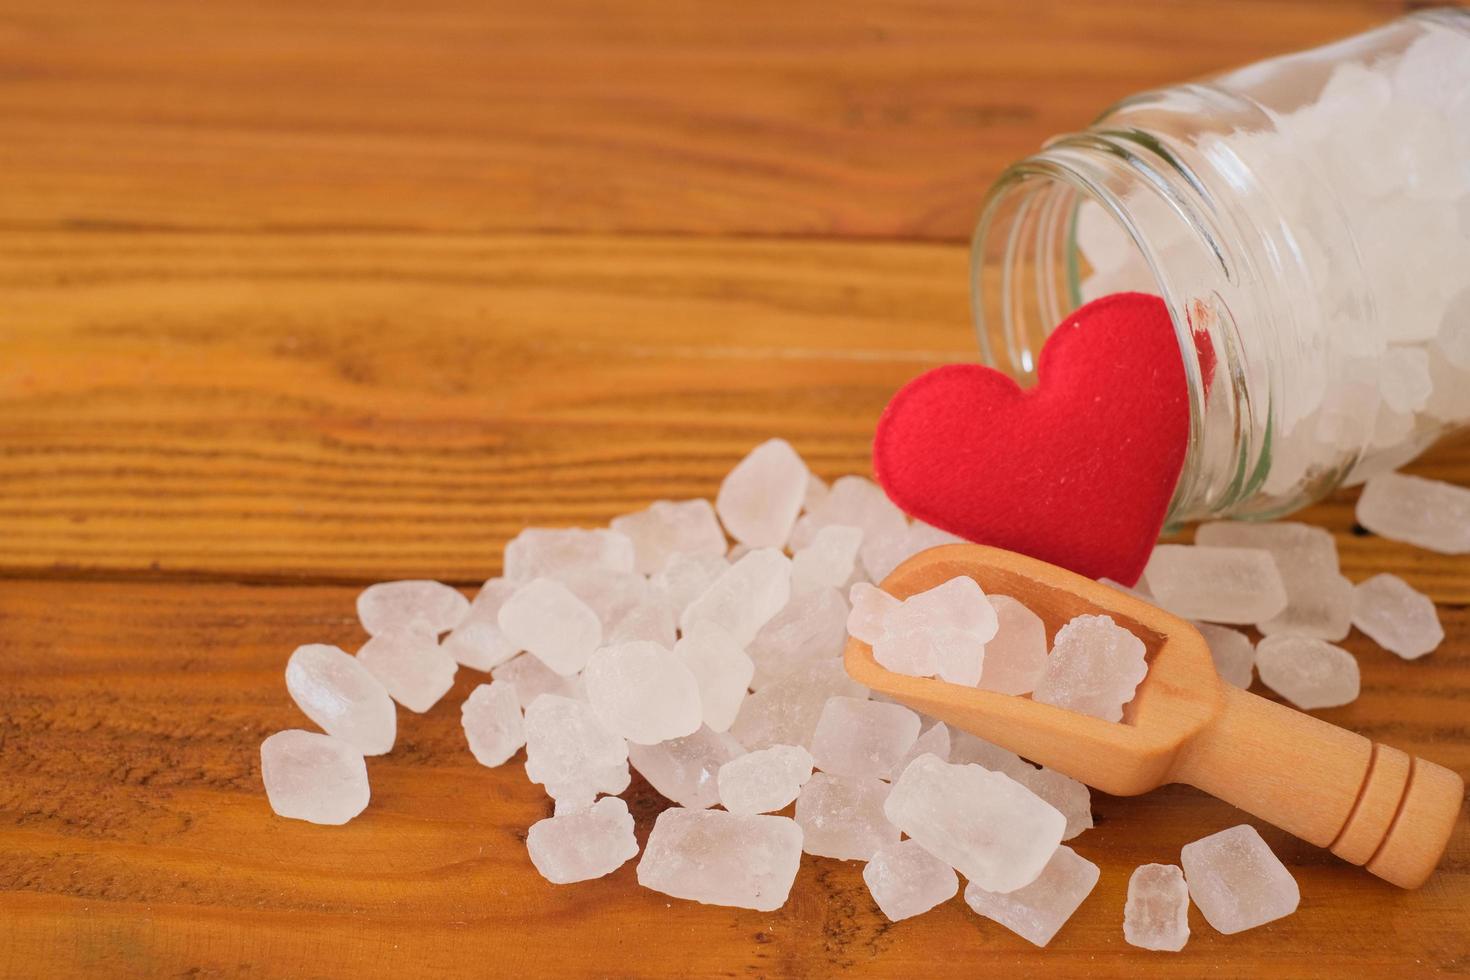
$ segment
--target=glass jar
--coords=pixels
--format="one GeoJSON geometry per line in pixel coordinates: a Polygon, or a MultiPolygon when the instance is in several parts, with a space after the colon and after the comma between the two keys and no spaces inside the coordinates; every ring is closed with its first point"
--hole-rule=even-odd
{"type": "Polygon", "coordinates": [[[987,197],[973,240],[971,287],[983,359],[1025,383],[1033,380],[1037,353],[1048,332],[1075,308],[1098,295],[1129,289],[1161,294],[1173,318],[1190,389],[1191,441],[1169,516],[1172,523],[1208,517],[1271,517],[1302,507],[1334,489],[1406,463],[1449,429],[1470,423],[1470,10],[1435,10],[1412,15],[1345,41],[1126,99],[1082,132],[1059,137],[1006,171],[987,197]]]}

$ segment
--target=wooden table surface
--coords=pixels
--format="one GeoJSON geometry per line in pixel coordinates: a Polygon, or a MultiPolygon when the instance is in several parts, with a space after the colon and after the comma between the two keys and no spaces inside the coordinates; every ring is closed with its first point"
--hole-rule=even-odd
{"type": "MultiPolygon", "coordinates": [[[[953,901],[923,918],[890,925],[875,909],[855,864],[807,857],[788,905],[771,914],[692,905],[636,888],[633,863],[601,881],[553,888],[532,872],[522,841],[549,805],[518,767],[479,768],[463,745],[457,706],[482,676],[464,669],[450,695],[425,717],[402,712],[398,747],[370,763],[373,803],[350,826],[329,829],[273,817],[259,783],[258,742],[271,731],[303,724],[281,682],[285,658],[299,642],[361,643],[352,598],[366,582],[428,576],[469,588],[498,570],[503,542],[526,523],[594,524],[658,498],[709,495],[746,448],[776,433],[790,438],[823,477],[866,471],[870,426],[893,388],[931,365],[975,357],[968,324],[966,238],[982,192],[1004,164],[1125,94],[1354,32],[1402,12],[1403,3],[870,0],[843,4],[433,0],[410,4],[253,0],[11,0],[0,13],[0,895],[0,970],[7,976],[651,975],[1009,975],[1409,976],[1470,971],[1470,833],[1462,820],[1439,875],[1406,894],[1274,830],[1265,834],[1302,885],[1297,915],[1245,934],[1221,937],[1192,912],[1193,940],[1179,956],[1129,948],[1119,928],[1129,871],[1242,819],[1229,807],[1179,786],[1134,799],[1095,798],[1096,828],[1074,843],[1102,868],[1101,885],[1048,949],[1040,951],[953,901]]],[[[1352,533],[1351,491],[1306,513],[1336,533],[1350,578],[1390,569],[1439,601],[1448,640],[1423,662],[1405,663],[1352,635],[1365,677],[1361,699],[1322,717],[1470,772],[1470,564],[1352,533]]],[[[1470,440],[1438,447],[1414,471],[1470,484],[1470,440]]],[[[643,839],[662,801],[638,778],[628,794],[643,839]]]]}

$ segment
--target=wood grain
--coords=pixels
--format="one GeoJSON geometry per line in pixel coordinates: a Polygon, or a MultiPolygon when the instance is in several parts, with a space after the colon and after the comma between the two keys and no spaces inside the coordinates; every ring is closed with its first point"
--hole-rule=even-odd
{"type": "Polygon", "coordinates": [[[0,14],[0,117],[5,120],[0,225],[185,229],[618,231],[965,239],[984,188],[1004,166],[1051,135],[1077,128],[1121,96],[1353,33],[1400,13],[1403,4],[1381,0],[1289,0],[1285,2],[924,2],[874,0],[801,6],[773,0],[711,5],[665,0],[541,0],[515,3],[448,0],[396,4],[275,0],[102,0],[81,4],[12,0],[0,14]]]}
{"type": "MultiPolygon", "coordinates": [[[[483,675],[462,670],[453,691],[425,716],[400,712],[400,741],[390,755],[368,761],[374,799],[362,817],[339,829],[275,819],[259,786],[257,746],[265,734],[304,723],[282,688],[284,658],[301,641],[360,645],[351,588],[217,584],[19,582],[0,591],[0,974],[23,977],[44,961],[50,977],[86,972],[110,976],[232,975],[363,976],[398,970],[413,976],[437,969],[512,975],[576,974],[666,976],[861,974],[951,976],[1043,971],[1056,975],[1135,976],[1146,970],[1261,976],[1273,962],[1292,976],[1415,975],[1464,970],[1470,831],[1462,820],[1440,873],[1418,892],[1404,892],[1267,826],[1260,829],[1300,882],[1304,902],[1296,916],[1237,936],[1220,936],[1192,913],[1193,939],[1178,956],[1142,954],[1121,939],[1121,912],[1128,874],[1139,862],[1176,862],[1182,844],[1241,821],[1240,812],[1181,786],[1134,798],[1095,797],[1096,826],[1073,844],[1103,869],[1099,887],[1049,948],[1041,951],[969,912],[958,898],[918,920],[887,924],[866,892],[858,864],[806,857],[789,904],[771,914],[703,907],[637,888],[632,862],[604,880],[556,888],[533,874],[522,843],[526,827],[549,812],[545,797],[523,777],[520,755],[499,770],[478,767],[462,743],[457,706],[483,675]]],[[[1319,716],[1464,771],[1470,764],[1463,706],[1470,697],[1470,613],[1445,609],[1447,643],[1424,660],[1406,664],[1355,634],[1347,643],[1363,665],[1361,700],[1319,716]]],[[[628,796],[642,841],[663,801],[638,779],[628,796]]]]}
{"type": "MultiPolygon", "coordinates": [[[[1044,953],[974,916],[959,902],[896,926],[877,914],[855,865],[808,857],[789,905],[772,915],[696,906],[637,889],[631,864],[604,880],[554,889],[531,872],[522,838],[548,807],[518,768],[481,769],[463,747],[456,707],[481,678],[466,670],[436,710],[404,718],[396,752],[370,763],[374,803],[343,829],[276,820],[259,788],[258,743],[270,731],[303,723],[282,688],[283,661],[299,642],[360,643],[351,600],[363,582],[423,575],[470,586],[497,570],[503,543],[524,524],[597,524],[656,498],[707,495],[750,444],[782,433],[826,476],[866,471],[871,426],[893,388],[929,366],[970,357],[965,237],[985,186],[1006,163],[1127,93],[1346,35],[1401,12],[1387,0],[1000,2],[870,0],[841,4],[431,0],[416,4],[14,0],[0,15],[0,777],[0,977],[549,975],[750,976],[874,975],[1422,975],[1470,970],[1470,830],[1459,824],[1443,872],[1409,895],[1267,827],[1266,837],[1303,884],[1297,916],[1230,938],[1203,925],[1180,956],[1144,955],[1121,941],[1121,903],[1129,871],[1242,818],[1229,807],[1179,786],[1134,799],[1096,798],[1097,825],[1076,846],[1104,869],[1098,891],[1044,953]]],[[[1355,635],[1365,695],[1321,717],[1464,772],[1470,771],[1470,562],[1353,534],[1351,491],[1304,515],[1334,531],[1350,578],[1394,570],[1439,601],[1450,637],[1432,657],[1404,664],[1355,635]]],[[[1457,438],[1415,464],[1414,471],[1470,485],[1470,438],[1457,438]]],[[[663,801],[637,779],[628,795],[642,840],[663,801]]]]}

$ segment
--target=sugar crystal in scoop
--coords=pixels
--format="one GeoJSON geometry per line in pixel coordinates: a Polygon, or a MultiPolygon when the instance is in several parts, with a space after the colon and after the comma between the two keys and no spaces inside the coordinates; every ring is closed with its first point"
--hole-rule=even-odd
{"type": "Polygon", "coordinates": [[[1058,846],[1038,876],[1025,886],[1004,893],[987,890],[973,880],[967,885],[964,895],[966,903],[977,913],[996,922],[1039,947],[1045,947],[1092,891],[1100,877],[1099,868],[1066,846],[1058,846]]]}
{"type": "Polygon", "coordinates": [[[1296,881],[1253,827],[1242,824],[1206,837],[1184,846],[1181,859],[1190,897],[1212,927],[1227,935],[1253,928],[1293,913],[1298,907],[1300,895],[1296,881]]]}
{"type": "Polygon", "coordinates": [[[900,607],[900,600],[873,584],[860,582],[853,585],[848,594],[851,610],[846,623],[847,631],[854,637],[871,645],[877,643],[884,635],[888,615],[900,607]]]}
{"type": "Polygon", "coordinates": [[[885,817],[884,804],[890,790],[889,784],[872,776],[844,777],[818,772],[813,774],[796,800],[795,817],[804,834],[802,849],[808,853],[843,860],[867,860],[881,847],[899,840],[899,830],[885,817]]]}
{"type": "Polygon", "coordinates": [[[601,642],[603,626],[596,613],[559,582],[548,578],[538,578],[524,585],[501,606],[497,617],[499,626],[509,641],[532,654],[558,674],[569,676],[581,670],[601,642]]]}
{"type": "Polygon", "coordinates": [[[648,576],[662,570],[674,555],[700,555],[723,556],[728,544],[712,506],[706,499],[693,499],[682,501],[658,500],[644,510],[611,519],[611,528],[627,537],[634,546],[634,571],[648,576]]]}
{"type": "Polygon", "coordinates": [[[1125,939],[1130,945],[1157,951],[1177,951],[1183,949],[1190,935],[1188,920],[1189,894],[1182,870],[1176,865],[1146,864],[1136,868],[1129,879],[1123,925],[1125,939]]]}
{"type": "Polygon", "coordinates": [[[877,850],[864,868],[863,877],[873,898],[889,921],[898,921],[924,913],[953,897],[958,891],[958,877],[949,865],[930,854],[912,839],[885,845],[877,850]]]}
{"type": "Polygon", "coordinates": [[[468,612],[454,627],[442,644],[442,649],[463,666],[486,672],[509,660],[519,652],[518,647],[507,639],[498,624],[498,614],[501,607],[519,587],[504,578],[493,578],[486,582],[471,604],[468,612]]]}
{"type": "Polygon", "coordinates": [[[297,648],[288,660],[285,675],[288,692],[301,710],[327,733],[348,742],[362,755],[380,755],[392,749],[396,734],[396,714],[392,699],[380,681],[359,661],[336,647],[320,644],[309,644],[297,648]]]}
{"type": "Polygon", "coordinates": [[[615,870],[639,852],[633,829],[633,821],[625,801],[616,797],[604,797],[585,810],[542,819],[531,826],[527,836],[527,847],[532,863],[543,877],[557,885],[603,877],[615,870]]]}
{"type": "Polygon", "coordinates": [[[593,567],[606,571],[631,572],[635,564],[635,550],[631,540],[620,532],[604,529],[556,528],[526,528],[506,545],[503,564],[505,578],[522,583],[577,567],[593,567]]]}
{"type": "Polygon", "coordinates": [[[652,745],[630,744],[628,750],[631,763],[655,790],[674,803],[690,809],[707,808],[719,802],[718,773],[722,766],[744,754],[745,748],[734,736],[702,727],[693,734],[652,745]]]}
{"type": "Polygon", "coordinates": [[[514,686],[506,681],[478,685],[461,706],[461,722],[469,747],[477,762],[488,767],[495,767],[503,764],[526,743],[522,711],[514,686]]]}
{"type": "Polygon", "coordinates": [[[717,775],[720,802],[729,812],[753,814],[780,810],[796,799],[802,788],[812,776],[813,760],[809,752],[801,746],[775,745],[737,757],[721,765],[717,775]]]}
{"type": "Polygon", "coordinates": [[[1144,644],[1132,633],[1104,615],[1083,615],[1073,619],[1058,631],[1042,679],[1032,695],[1035,700],[1113,722],[1121,721],[1123,706],[1131,701],[1147,670],[1144,644]]]}
{"type": "Polygon", "coordinates": [[[391,629],[372,636],[358,651],[357,660],[375,676],[395,701],[416,713],[427,712],[451,688],[457,669],[456,663],[438,644],[433,636],[416,630],[391,629]]]}
{"type": "Polygon", "coordinates": [[[1262,683],[1299,708],[1309,710],[1344,705],[1356,699],[1360,692],[1360,672],[1356,659],[1346,650],[1321,640],[1278,633],[1263,639],[1256,647],[1256,668],[1262,683]]]}
{"type": "Polygon", "coordinates": [[[637,868],[638,881],[644,887],[676,897],[703,903],[771,911],[781,907],[786,901],[800,865],[803,832],[793,819],[779,816],[738,814],[715,810],[693,810],[674,807],[658,815],[637,868]]]}
{"type": "Polygon", "coordinates": [[[559,799],[569,795],[585,798],[588,803],[596,792],[616,793],[627,787],[627,740],[603,727],[587,703],[551,694],[543,694],[525,710],[524,729],[526,740],[526,774],[532,782],[543,784],[549,795],[559,799]]]}
{"type": "Polygon", "coordinates": [[[889,617],[885,625],[888,632],[901,632],[913,628],[945,628],[958,630],[971,634],[982,643],[988,642],[998,630],[998,616],[977,582],[967,576],[957,576],[933,588],[909,597],[902,602],[899,610],[889,617]]]}
{"type": "Polygon", "coordinates": [[[785,546],[806,495],[809,473],[805,463],[788,442],[782,439],[772,439],[756,447],[727,474],[718,492],[715,507],[726,531],[738,542],[753,548],[780,548],[785,546]]]}
{"type": "Polygon", "coordinates": [[[1353,597],[1353,624],[1385,649],[1405,659],[1416,659],[1434,650],[1443,640],[1445,635],[1433,601],[1415,590],[1399,577],[1387,573],[1374,576],[1355,586],[1353,597]]]}
{"type": "Polygon", "coordinates": [[[863,533],[860,528],[837,525],[829,525],[818,530],[810,542],[794,554],[792,562],[792,577],[791,586],[793,595],[800,595],[822,588],[839,588],[845,585],[852,577],[863,533]]]}
{"type": "Polygon", "coordinates": [[[1048,652],[1045,626],[1040,617],[1014,598],[1002,595],[993,595],[988,597],[997,617],[997,632],[985,644],[979,688],[1016,695],[1030,693],[1044,674],[1048,652]]]}
{"type": "Polygon", "coordinates": [[[1243,624],[1261,623],[1278,615],[1287,607],[1287,593],[1269,551],[1250,548],[1202,547],[1163,544],[1155,547],[1144,573],[1155,604],[1181,617],[1220,623],[1243,624]]]}
{"type": "Polygon", "coordinates": [[[262,742],[260,750],[262,778],[271,808],[280,816],[326,825],[343,825],[360,813],[369,801],[369,785],[363,755],[348,742],[334,736],[301,730],[286,730],[271,735],[262,742]]]}
{"type": "Polygon", "coordinates": [[[920,720],[916,713],[901,705],[840,696],[829,699],[823,707],[811,744],[811,753],[817,768],[834,775],[887,777],[897,762],[905,756],[919,736],[920,720]]]}
{"type": "Polygon", "coordinates": [[[695,677],[704,724],[714,731],[723,732],[730,728],[744,700],[755,669],[753,661],[728,632],[714,623],[703,621],[694,625],[674,646],[674,650],[695,677]]]}
{"type": "Polygon", "coordinates": [[[1461,554],[1470,552],[1470,489],[1443,482],[1397,473],[1388,473],[1368,479],[1356,507],[1356,518],[1361,525],[1381,536],[1444,554],[1461,554]]]}
{"type": "Polygon", "coordinates": [[[698,682],[683,658],[655,643],[636,641],[599,649],[589,661],[583,675],[590,705],[604,727],[638,744],[650,744],[690,735],[699,728],[702,718],[698,682]]]}
{"type": "Polygon", "coordinates": [[[686,631],[701,620],[708,620],[724,628],[742,645],[749,644],[764,625],[785,607],[790,597],[791,561],[777,549],[763,548],[749,552],[724,571],[704,592],[687,606],[681,617],[681,628],[686,631]]]}
{"type": "Polygon", "coordinates": [[[883,808],[890,822],[979,887],[996,892],[1010,892],[1036,880],[1059,845],[1067,824],[1064,815],[1009,776],[973,765],[949,765],[932,756],[921,756],[908,766],[893,787],[883,808]]]}
{"type": "Polygon", "coordinates": [[[365,630],[372,636],[390,630],[415,630],[434,636],[455,627],[469,610],[469,602],[456,590],[439,582],[424,580],[406,580],[374,584],[368,587],[357,598],[358,616],[365,630]]]}

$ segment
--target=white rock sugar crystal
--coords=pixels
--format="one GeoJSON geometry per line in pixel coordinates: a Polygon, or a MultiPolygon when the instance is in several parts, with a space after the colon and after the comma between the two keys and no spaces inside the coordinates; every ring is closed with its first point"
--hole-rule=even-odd
{"type": "Polygon", "coordinates": [[[560,584],[596,615],[604,638],[636,607],[651,599],[649,582],[644,576],[631,572],[612,571],[593,566],[580,566],[552,572],[547,578],[560,584]]]}
{"type": "Polygon", "coordinates": [[[1324,529],[1296,522],[1255,523],[1221,520],[1200,525],[1196,533],[1196,545],[1204,547],[1258,548],[1270,552],[1287,593],[1287,605],[1283,612],[1257,625],[1263,634],[1290,632],[1330,640],[1340,640],[1348,634],[1351,602],[1351,584],[1340,575],[1337,549],[1331,534],[1324,529]]]}
{"type": "Polygon", "coordinates": [[[1254,828],[1248,825],[1238,825],[1183,846],[1181,859],[1190,897],[1212,927],[1227,935],[1250,929],[1293,913],[1298,907],[1300,896],[1297,883],[1254,828]]]}
{"type": "Polygon", "coordinates": [[[864,534],[864,542],[878,541],[906,531],[908,525],[907,516],[889,500],[883,490],[870,480],[860,476],[843,476],[834,481],[827,495],[809,514],[809,528],[813,533],[824,526],[839,525],[861,528],[864,534]]]}
{"type": "Polygon", "coordinates": [[[676,641],[676,621],[672,609],[661,600],[654,599],[642,602],[632,607],[617,623],[605,639],[608,646],[637,641],[643,641],[655,643],[667,649],[672,648],[676,641]]]}
{"type": "Polygon", "coordinates": [[[548,794],[560,800],[564,797],[585,798],[589,804],[597,792],[618,793],[627,786],[628,747],[624,738],[606,729],[598,720],[588,703],[545,693],[525,709],[524,722],[527,760],[525,766],[528,779],[545,787],[548,794]]]}
{"type": "Polygon", "coordinates": [[[648,576],[663,569],[674,555],[698,555],[723,556],[728,545],[711,503],[702,499],[679,501],[658,500],[644,510],[614,518],[611,522],[611,529],[627,537],[634,546],[634,571],[648,576]]]}
{"type": "Polygon", "coordinates": [[[755,669],[753,661],[727,631],[712,622],[699,622],[674,645],[674,652],[679,656],[695,678],[704,722],[712,731],[723,732],[730,728],[744,700],[755,669]]]}
{"type": "Polygon", "coordinates": [[[381,683],[362,663],[338,648],[320,643],[297,647],[288,661],[285,673],[287,691],[306,716],[326,732],[350,744],[362,755],[380,755],[392,749],[396,734],[396,712],[388,692],[381,683]]]}
{"type": "Polygon", "coordinates": [[[272,810],[280,816],[321,824],[342,825],[362,812],[369,801],[369,786],[364,758],[351,744],[334,736],[299,730],[286,730],[271,735],[262,742],[260,751],[262,778],[272,810]]]}
{"type": "Polygon", "coordinates": [[[950,730],[943,722],[936,722],[927,729],[922,732],[906,754],[891,770],[885,777],[891,780],[896,780],[913,760],[922,755],[928,754],[946,762],[950,761],[952,742],[950,730]]]}
{"type": "Polygon", "coordinates": [[[1280,614],[1287,606],[1286,592],[1270,552],[1261,549],[1214,547],[1195,547],[1165,544],[1156,546],[1145,569],[1145,578],[1156,605],[1181,617],[1220,623],[1251,624],[1266,621],[1280,614]]]}
{"type": "Polygon", "coordinates": [[[1432,600],[1415,590],[1399,577],[1389,574],[1378,574],[1355,586],[1353,598],[1353,624],[1385,649],[1405,659],[1416,659],[1434,650],[1443,640],[1445,635],[1432,600]]]}
{"type": "Polygon", "coordinates": [[[1121,721],[1123,706],[1131,701],[1147,670],[1144,644],[1132,633],[1104,615],[1083,615],[1075,618],[1058,630],[1045,672],[1033,695],[1035,700],[1114,722],[1121,721]]]}
{"type": "Polygon", "coordinates": [[[909,765],[892,788],[883,810],[893,825],[983,889],[1008,893],[1035,881],[1059,845],[1067,824],[1064,815],[1007,775],[972,765],[949,765],[932,756],[921,756],[909,765]]]}
{"type": "Polygon", "coordinates": [[[652,576],[649,581],[649,592],[667,605],[678,619],[689,604],[705,592],[714,581],[730,567],[730,562],[722,555],[674,555],[662,570],[652,576]]]}
{"type": "Polygon", "coordinates": [[[832,697],[824,706],[811,742],[811,753],[817,767],[825,772],[837,775],[887,777],[897,762],[907,754],[919,736],[921,719],[914,711],[900,705],[847,697],[832,697]]]}
{"type": "Polygon", "coordinates": [[[1020,758],[1017,754],[967,732],[955,730],[951,732],[951,751],[947,761],[957,764],[974,764],[991,771],[1004,773],[1019,781],[1025,773],[1033,771],[1036,767],[1020,758]]]}
{"type": "Polygon", "coordinates": [[[809,752],[801,746],[776,745],[740,756],[722,765],[717,775],[720,802],[729,812],[753,814],[780,810],[796,799],[802,788],[812,776],[813,760],[809,752]]]}
{"type": "Polygon", "coordinates": [[[882,638],[887,617],[900,606],[900,600],[873,584],[860,582],[852,585],[848,597],[852,608],[846,623],[847,631],[854,637],[870,645],[875,644],[882,638]]]}
{"type": "Polygon", "coordinates": [[[634,824],[626,803],[618,797],[604,797],[584,811],[555,816],[541,820],[532,825],[527,836],[527,847],[532,863],[543,877],[557,885],[599,878],[610,873],[639,853],[633,830],[634,824]]]}
{"type": "Polygon", "coordinates": [[[1462,554],[1470,551],[1470,489],[1442,482],[1396,473],[1375,476],[1367,482],[1356,506],[1356,518],[1361,525],[1378,535],[1444,554],[1462,554]]]}
{"type": "Polygon", "coordinates": [[[703,903],[772,911],[784,905],[800,865],[803,830],[792,819],[778,816],[737,814],[722,811],[670,808],[658,815],[636,870],[639,883],[645,887],[675,897],[703,903]]]}
{"type": "Polygon", "coordinates": [[[1256,667],[1262,683],[1298,707],[1307,710],[1344,705],[1356,699],[1361,691],[1359,666],[1351,653],[1330,643],[1312,638],[1278,634],[1263,639],[1256,647],[1256,667]]]}
{"type": "Polygon", "coordinates": [[[442,649],[463,666],[482,671],[488,671],[514,657],[520,650],[506,638],[498,623],[499,610],[506,600],[517,590],[518,586],[501,577],[486,581],[471,604],[468,612],[454,627],[442,644],[442,649]]]}
{"type": "Polygon", "coordinates": [[[1100,876],[1098,867],[1063,844],[1055,850],[1039,875],[1027,885],[1004,893],[987,890],[972,880],[965,889],[964,900],[977,913],[996,922],[1039,947],[1046,946],[1094,888],[1100,876]]]}
{"type": "Polygon", "coordinates": [[[722,483],[716,499],[715,507],[725,528],[736,541],[752,548],[780,548],[786,544],[805,497],[810,474],[804,462],[789,443],[781,439],[772,439],[756,447],[730,471],[722,483]]]}
{"type": "Polygon", "coordinates": [[[522,654],[491,670],[491,677],[496,682],[505,682],[513,686],[523,710],[543,694],[556,694],[564,697],[579,698],[579,677],[564,677],[556,673],[530,654],[522,654]]]}
{"type": "Polygon", "coordinates": [[[428,711],[452,686],[457,667],[455,660],[441,649],[432,635],[413,630],[398,629],[384,631],[370,638],[357,652],[357,661],[374,675],[396,702],[417,713],[428,711]]]}
{"type": "Polygon", "coordinates": [[[862,529],[838,525],[830,525],[817,531],[809,544],[795,553],[793,558],[791,587],[793,595],[800,595],[822,588],[839,588],[845,585],[852,577],[863,534],[862,529]]]}
{"type": "Polygon", "coordinates": [[[632,541],[618,531],[604,529],[556,528],[526,528],[507,544],[504,552],[503,573],[508,580],[522,583],[575,567],[594,567],[609,571],[629,572],[634,569],[635,555],[632,541]]]}
{"type": "Polygon", "coordinates": [[[1188,922],[1189,893],[1182,870],[1176,865],[1146,864],[1138,867],[1130,876],[1125,907],[1123,930],[1127,943],[1141,948],[1159,951],[1179,951],[1186,945],[1190,932],[1188,922]]]}
{"type": "Polygon", "coordinates": [[[884,846],[874,853],[863,871],[863,878],[878,907],[890,921],[898,921],[924,913],[953,897],[958,891],[958,877],[950,866],[927,852],[915,840],[906,840],[884,846]]]}
{"type": "Polygon", "coordinates": [[[849,610],[837,589],[823,588],[794,598],[761,628],[749,645],[749,653],[756,666],[752,687],[757,689],[815,661],[840,655],[846,640],[845,625],[849,610]]]}
{"type": "Polygon", "coordinates": [[[1028,765],[1024,769],[1008,774],[1063,814],[1067,821],[1062,840],[1070,840],[1094,826],[1090,803],[1090,791],[1086,785],[1060,772],[1043,767],[1038,769],[1028,765]]]}
{"type": "Polygon", "coordinates": [[[818,772],[813,774],[796,801],[795,820],[801,826],[804,835],[802,847],[807,853],[842,860],[868,860],[880,847],[899,841],[899,831],[885,816],[884,803],[890,791],[889,784],[871,776],[844,777],[818,772]]]}
{"type": "Polygon", "coordinates": [[[600,649],[591,658],[583,675],[590,704],[604,727],[638,744],[651,744],[692,734],[699,728],[702,718],[698,684],[693,673],[681,657],[653,643],[639,641],[600,649]]]}
{"type": "Polygon", "coordinates": [[[419,580],[406,580],[374,584],[360,593],[357,600],[357,613],[364,628],[371,636],[390,630],[416,630],[435,637],[457,625],[469,610],[469,602],[457,590],[435,581],[419,580]]]}
{"type": "Polygon", "coordinates": [[[997,632],[985,644],[979,688],[1016,695],[1030,693],[1044,674],[1048,652],[1045,626],[1041,618],[1011,596],[993,595],[988,597],[997,617],[997,632]]]}
{"type": "Polygon", "coordinates": [[[892,671],[920,676],[938,675],[952,683],[974,686],[982,675],[985,643],[994,636],[998,628],[998,619],[994,609],[974,579],[960,576],[906,599],[883,618],[883,634],[874,646],[874,657],[879,664],[892,671]]]}
{"type": "Polygon", "coordinates": [[[674,803],[690,809],[708,808],[719,802],[718,773],[723,765],[744,754],[746,748],[732,735],[701,728],[692,735],[651,745],[629,745],[629,757],[632,764],[656,791],[674,803]]]}
{"type": "Polygon", "coordinates": [[[730,731],[749,749],[754,750],[777,744],[809,746],[826,701],[833,696],[862,697],[868,692],[848,676],[839,658],[820,660],[763,686],[745,699],[730,731]]]}
{"type": "Polygon", "coordinates": [[[778,550],[763,548],[747,553],[725,571],[697,598],[688,605],[681,616],[681,628],[686,631],[703,619],[725,628],[741,645],[749,644],[761,628],[786,605],[790,597],[790,560],[778,550]]]}
{"type": "Polygon", "coordinates": [[[802,507],[802,512],[809,512],[817,508],[828,495],[830,488],[826,482],[814,474],[809,474],[807,486],[803,500],[802,507]]]}
{"type": "Polygon", "coordinates": [[[602,624],[595,612],[557,581],[539,577],[524,585],[503,604],[498,613],[498,622],[507,639],[519,648],[530,652],[554,671],[564,676],[575,674],[585,666],[602,639],[602,624]]]}
{"type": "Polygon", "coordinates": [[[869,577],[874,581],[880,581],[906,559],[927,549],[947,544],[962,543],[964,539],[920,521],[914,521],[901,533],[892,532],[886,537],[864,542],[862,550],[863,565],[869,577]]]}
{"type": "Polygon", "coordinates": [[[1251,684],[1255,659],[1255,646],[1245,634],[1231,628],[1203,622],[1194,622],[1194,626],[1199,630],[1208,647],[1218,675],[1227,682],[1235,686],[1248,689],[1251,684]]]}
{"type": "Polygon", "coordinates": [[[490,767],[502,765],[526,743],[522,711],[514,685],[500,681],[477,686],[461,707],[461,721],[470,750],[480,764],[490,767]]]}

